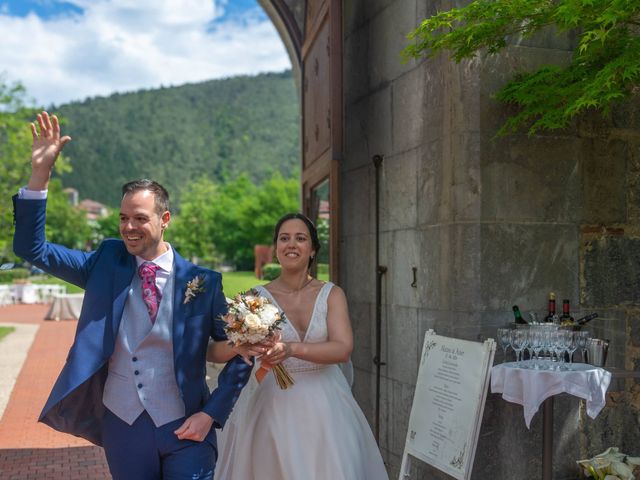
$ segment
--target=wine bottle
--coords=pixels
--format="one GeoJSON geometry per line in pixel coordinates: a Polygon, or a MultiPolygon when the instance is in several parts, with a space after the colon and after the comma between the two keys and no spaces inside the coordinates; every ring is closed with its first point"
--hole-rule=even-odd
{"type": "Polygon", "coordinates": [[[571,316],[570,311],[570,300],[564,298],[563,303],[563,312],[560,318],[560,321],[561,325],[567,326],[574,325],[575,321],[573,317],[571,316]]]}
{"type": "Polygon", "coordinates": [[[584,325],[595,318],[599,317],[597,313],[592,313],[590,314],[580,318],[575,322],[579,325],[584,325]]]}
{"type": "Polygon", "coordinates": [[[514,305],[512,308],[514,313],[515,321],[516,324],[527,324],[527,321],[523,318],[518,306],[514,305]]]}
{"type": "Polygon", "coordinates": [[[556,300],[555,293],[551,292],[549,293],[548,308],[548,315],[544,318],[544,322],[547,323],[554,323],[557,318],[556,315],[556,300]]]}

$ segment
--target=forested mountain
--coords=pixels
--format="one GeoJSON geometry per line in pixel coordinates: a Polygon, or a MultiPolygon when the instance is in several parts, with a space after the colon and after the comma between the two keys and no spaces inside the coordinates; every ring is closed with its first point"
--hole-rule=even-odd
{"type": "Polygon", "coordinates": [[[203,177],[219,182],[235,178],[244,171],[258,184],[279,170],[286,179],[299,174],[299,102],[292,73],[288,72],[236,77],[177,87],[118,94],[55,107],[53,111],[65,119],[62,131],[74,139],[65,148],[66,158],[70,160],[73,171],[62,175],[63,186],[78,188],[81,198],[90,198],[112,206],[118,205],[120,200],[120,185],[132,179],[145,177],[156,179],[168,188],[174,200],[179,200],[187,183],[203,177]]]}

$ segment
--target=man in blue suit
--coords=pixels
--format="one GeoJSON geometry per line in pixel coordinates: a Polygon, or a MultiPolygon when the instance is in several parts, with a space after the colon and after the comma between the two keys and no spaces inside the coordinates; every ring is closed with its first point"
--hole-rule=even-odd
{"type": "Polygon", "coordinates": [[[132,181],[124,186],[120,214],[120,240],[107,239],[94,252],[83,252],[48,243],[44,235],[47,186],[57,157],[70,137],[61,137],[58,119],[43,112],[31,126],[33,138],[31,179],[14,199],[15,229],[14,252],[45,271],[85,289],[85,297],[74,341],[66,363],[41,414],[40,420],[57,430],[79,436],[104,447],[113,479],[137,480],[174,479],[212,479],[217,454],[214,427],[222,428],[249,376],[251,368],[239,355],[229,362],[219,376],[217,389],[211,393],[205,381],[206,367],[205,360],[209,337],[218,342],[226,339],[219,316],[227,310],[219,273],[186,262],[162,237],[171,217],[166,189],[151,180],[132,181]]]}

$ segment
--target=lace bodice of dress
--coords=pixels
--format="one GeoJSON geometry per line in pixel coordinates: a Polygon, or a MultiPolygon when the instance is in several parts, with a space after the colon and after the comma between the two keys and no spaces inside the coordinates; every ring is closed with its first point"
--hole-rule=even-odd
{"type": "MultiPolygon", "coordinates": [[[[312,317],[310,321],[304,338],[301,339],[298,333],[292,324],[288,322],[284,322],[281,332],[283,341],[313,343],[323,342],[328,340],[327,320],[328,304],[328,296],[333,285],[331,282],[327,282],[321,289],[317,296],[312,313],[312,317]]],[[[289,372],[316,370],[327,366],[292,357],[285,360],[283,364],[289,372]]],[[[283,311],[275,299],[267,289],[261,286],[255,288],[261,295],[266,297],[276,305],[280,311],[283,311]]]]}

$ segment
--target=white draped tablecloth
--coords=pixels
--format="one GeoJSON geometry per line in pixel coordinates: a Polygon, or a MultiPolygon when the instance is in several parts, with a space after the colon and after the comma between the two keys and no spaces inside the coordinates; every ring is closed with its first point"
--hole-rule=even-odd
{"type": "Polygon", "coordinates": [[[46,320],[55,320],[78,319],[81,311],[84,294],[82,293],[75,294],[71,294],[55,295],[52,302],[49,310],[45,317],[46,320]]]}
{"type": "MultiPolygon", "coordinates": [[[[493,366],[491,372],[491,393],[502,393],[502,398],[507,401],[523,405],[524,415],[526,425],[529,429],[531,420],[545,399],[557,394],[567,393],[586,400],[587,413],[591,418],[595,418],[606,404],[605,396],[611,380],[611,373],[601,368],[582,363],[566,364],[571,369],[562,371],[554,370],[544,370],[519,367],[516,362],[509,362],[493,366]]],[[[531,361],[526,361],[522,364],[532,367],[531,361]]]]}
{"type": "Polygon", "coordinates": [[[14,301],[13,286],[4,284],[6,285],[0,285],[0,306],[9,305],[13,303],[14,301]]]}
{"type": "Polygon", "coordinates": [[[56,295],[61,295],[66,293],[66,286],[58,284],[43,284],[21,283],[16,283],[9,285],[0,285],[0,306],[12,303],[34,304],[35,303],[51,303],[56,295]]]}
{"type": "Polygon", "coordinates": [[[17,303],[31,304],[38,303],[38,291],[36,285],[28,283],[23,283],[19,284],[14,284],[12,285],[14,300],[17,303]]]}

